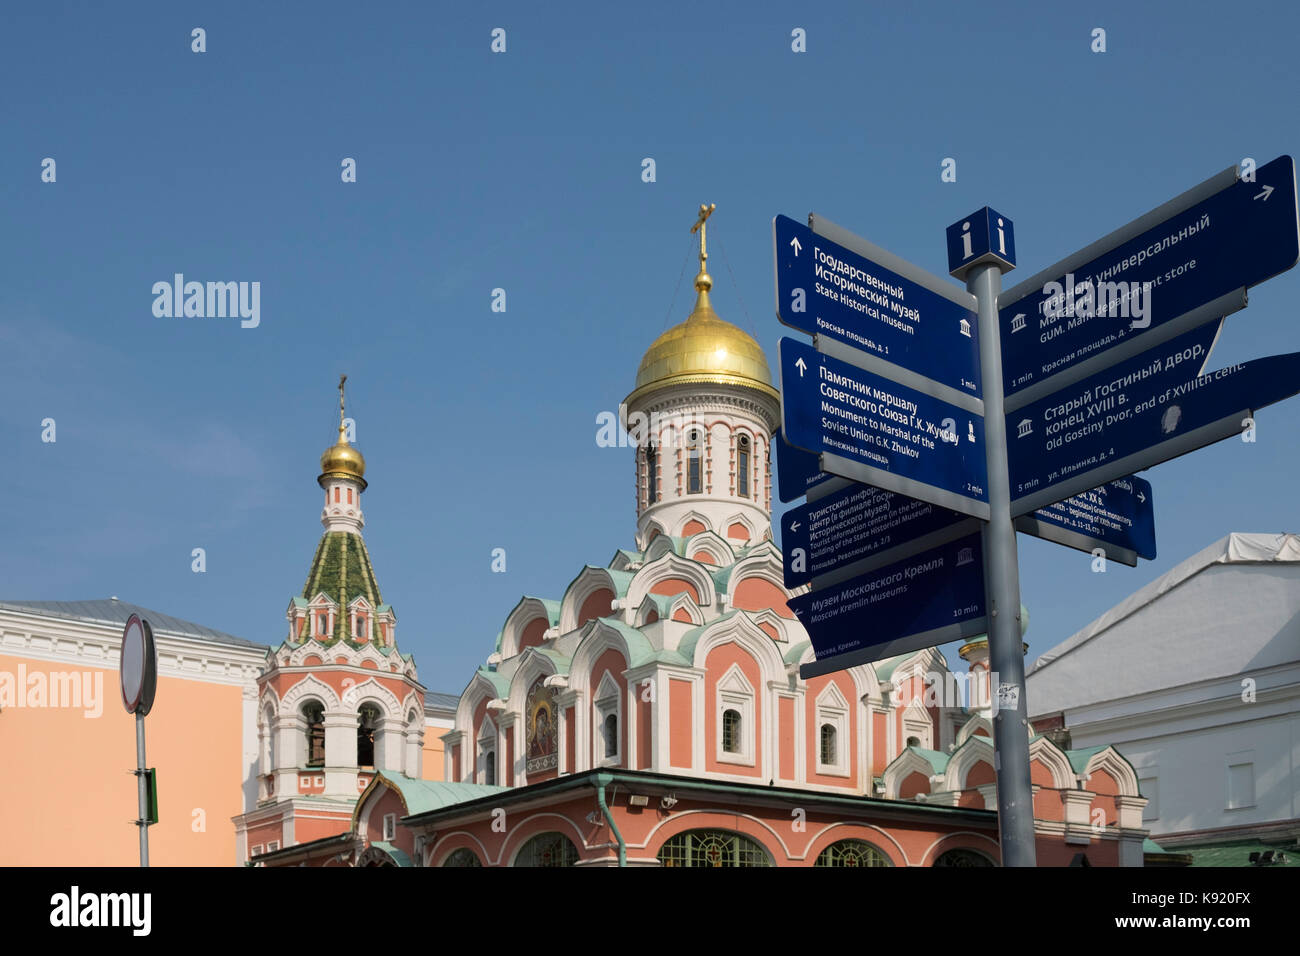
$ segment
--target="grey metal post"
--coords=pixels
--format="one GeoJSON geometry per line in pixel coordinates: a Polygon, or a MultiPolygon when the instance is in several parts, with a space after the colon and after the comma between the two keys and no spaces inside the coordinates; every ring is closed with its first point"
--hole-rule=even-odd
{"type": "Polygon", "coordinates": [[[144,867],[149,867],[148,846],[148,782],[146,772],[146,760],[144,715],[136,711],[137,778],[138,788],[138,816],[140,865],[144,867]]]}
{"type": "Polygon", "coordinates": [[[990,517],[983,538],[990,661],[990,695],[995,708],[994,729],[999,831],[1003,866],[1036,866],[1036,853],[1028,745],[1027,703],[1025,695],[1016,532],[1011,517],[1006,425],[997,302],[1002,286],[1002,271],[997,264],[975,266],[967,275],[967,289],[976,297],[983,392],[990,517]],[[997,699],[998,684],[1009,685],[1018,691],[1015,709],[1002,709],[997,699]]]}

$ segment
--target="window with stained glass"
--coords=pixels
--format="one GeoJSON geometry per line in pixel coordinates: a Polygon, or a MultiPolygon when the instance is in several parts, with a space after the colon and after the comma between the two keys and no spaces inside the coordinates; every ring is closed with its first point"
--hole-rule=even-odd
{"type": "Polygon", "coordinates": [[[676,835],[664,843],[656,856],[664,867],[768,867],[773,865],[765,850],[756,842],[744,836],[724,831],[710,830],[693,830],[676,835]]]}
{"type": "Polygon", "coordinates": [[[818,856],[814,865],[818,867],[888,867],[892,865],[887,856],[876,847],[864,841],[855,839],[845,839],[832,844],[823,850],[818,856]]]}
{"type": "Polygon", "coordinates": [[[976,851],[964,849],[954,849],[944,853],[935,860],[933,867],[991,867],[995,865],[991,859],[976,851]]]}
{"type": "Polygon", "coordinates": [[[482,863],[474,852],[467,848],[461,848],[454,851],[446,857],[442,864],[443,867],[481,867],[482,863]]]}
{"type": "Polygon", "coordinates": [[[559,833],[550,832],[536,835],[527,841],[516,856],[514,867],[570,867],[576,864],[578,857],[576,846],[566,837],[559,833]]]}

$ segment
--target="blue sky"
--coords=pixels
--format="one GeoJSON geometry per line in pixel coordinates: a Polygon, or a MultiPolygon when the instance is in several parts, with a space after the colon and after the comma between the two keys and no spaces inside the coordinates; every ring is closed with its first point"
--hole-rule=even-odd
{"type": "MultiPolygon", "coordinates": [[[[603,563],[634,534],[631,451],[596,446],[596,414],[618,408],[648,343],[690,310],[689,229],[700,201],[718,204],[709,232],[715,308],[776,355],[770,218],[816,211],[940,275],[945,272],[944,227],[987,203],[1015,220],[1020,266],[1008,286],[1249,155],[1262,163],[1299,148],[1295,4],[1253,4],[1248,15],[1225,16],[1221,3],[934,3],[550,5],[135,4],[114,7],[44,4],[9,12],[0,43],[5,228],[0,232],[0,434],[4,452],[0,599],[72,600],[113,595],[262,642],[277,643],[319,537],[318,455],[333,441],[337,375],[344,370],[369,478],[366,537],[384,596],[398,611],[398,638],[431,689],[460,692],[521,593],[558,598],[584,563],[603,563]],[[151,286],[180,271],[190,279],[260,281],[261,325],[244,330],[236,319],[155,318],[151,286]],[[191,53],[191,28],[207,29],[207,53],[191,53]],[[358,182],[340,182],[342,158],[357,159],[358,182]],[[506,29],[507,53],[489,52],[492,28],[506,29]],[[1107,30],[1107,53],[1089,51],[1093,27],[1107,30]],[[57,183],[40,182],[42,158],[57,160],[57,183]],[[957,183],[939,181],[944,157],[957,159],[957,183]],[[808,53],[790,52],[793,28],[806,29],[808,53]],[[191,573],[192,548],[206,548],[207,572],[191,573]],[[490,572],[495,547],[507,549],[507,573],[490,572]],[[642,158],[656,159],[657,182],[641,182],[642,158]],[[41,442],[42,419],[56,419],[57,442],[41,442]],[[507,290],[507,312],[490,311],[495,287],[507,290]]],[[[1093,575],[1086,555],[1020,536],[1022,597],[1031,612],[1030,657],[1049,648],[1179,561],[1230,531],[1300,531],[1295,483],[1300,457],[1293,402],[1262,411],[1256,444],[1228,441],[1152,470],[1160,559],[1093,575]]],[[[1252,290],[1249,309],[1228,319],[1210,367],[1300,349],[1295,270],[1252,290]]]]}

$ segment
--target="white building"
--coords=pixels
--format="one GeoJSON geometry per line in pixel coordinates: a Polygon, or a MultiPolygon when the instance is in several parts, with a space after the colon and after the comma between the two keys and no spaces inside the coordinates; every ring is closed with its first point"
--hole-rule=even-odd
{"type": "Polygon", "coordinates": [[[1300,836],[1300,534],[1233,534],[1203,549],[1038,659],[1027,674],[1027,694],[1035,729],[1055,736],[1066,731],[1074,749],[1112,743],[1137,769],[1141,793],[1149,799],[1142,822],[1167,851],[1252,840],[1265,847],[1295,843],[1300,836]]]}

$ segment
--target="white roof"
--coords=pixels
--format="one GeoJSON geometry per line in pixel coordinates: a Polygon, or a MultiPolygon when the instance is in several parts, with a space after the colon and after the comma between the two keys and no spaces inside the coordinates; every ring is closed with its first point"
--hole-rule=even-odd
{"type": "MultiPolygon", "coordinates": [[[[1027,670],[1027,676],[1039,676],[1039,685],[1052,696],[1063,696],[1076,705],[1086,698],[1099,699],[1108,696],[1097,686],[1066,688],[1081,677],[1072,673],[1082,666],[1089,675],[1088,685],[1097,683],[1095,667],[1124,670],[1142,663],[1145,671],[1154,662],[1141,660],[1142,651],[1132,645],[1135,640],[1146,645],[1145,654],[1155,653],[1160,645],[1169,650],[1192,636],[1187,628],[1202,625],[1205,630],[1222,629],[1222,613],[1241,614],[1236,608],[1228,612],[1229,596],[1219,586],[1197,587],[1176,605],[1120,629],[1114,641],[1108,639],[1109,633],[1162,597],[1208,569],[1236,570],[1245,574],[1248,566],[1290,567],[1292,574],[1300,569],[1300,534],[1232,533],[1196,553],[1089,624],[1062,643],[1039,656],[1027,670]],[[1065,659],[1072,661],[1078,658],[1078,665],[1066,666],[1067,673],[1056,674],[1052,665],[1065,659]],[[1113,656],[1119,650],[1133,659],[1122,661],[1113,656]],[[1088,646],[1096,641],[1099,646],[1094,651],[1088,646]]],[[[1231,649],[1220,641],[1217,654],[1223,667],[1232,667],[1234,654],[1251,641],[1242,640],[1245,622],[1238,617],[1231,649]]],[[[1179,682],[1178,668],[1168,659],[1163,681],[1179,682]]],[[[1250,598],[1238,594],[1238,600],[1277,600],[1280,594],[1260,592],[1250,598]]],[[[1258,607],[1259,614],[1288,616],[1288,609],[1258,607]]],[[[1206,653],[1214,653],[1209,645],[1200,647],[1206,653]]],[[[1119,684],[1130,683],[1112,675],[1119,684]]],[[[1182,645],[1190,653],[1194,647],[1182,645]]],[[[1262,619],[1252,623],[1267,624],[1262,619]]]]}

